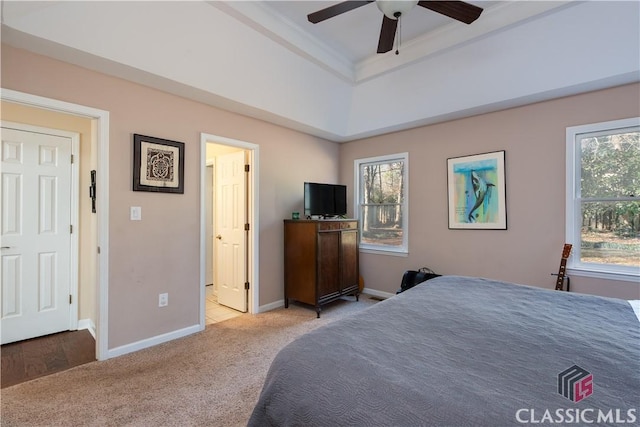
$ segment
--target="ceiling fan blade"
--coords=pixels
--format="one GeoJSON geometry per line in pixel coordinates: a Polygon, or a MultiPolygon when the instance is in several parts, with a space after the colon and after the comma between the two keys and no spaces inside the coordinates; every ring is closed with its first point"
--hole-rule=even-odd
{"type": "Polygon", "coordinates": [[[385,53],[389,51],[393,48],[397,25],[398,25],[398,20],[390,19],[385,15],[383,18],[378,47],[377,53],[385,53]]]}
{"type": "Polygon", "coordinates": [[[418,5],[467,24],[474,22],[479,17],[483,10],[483,9],[472,4],[461,1],[442,1],[428,0],[426,1],[419,1],[418,5]]]}
{"type": "Polygon", "coordinates": [[[318,23],[325,20],[360,7],[373,2],[373,0],[368,1],[344,1],[334,5],[321,10],[315,12],[308,15],[309,22],[314,23],[318,23]]]}

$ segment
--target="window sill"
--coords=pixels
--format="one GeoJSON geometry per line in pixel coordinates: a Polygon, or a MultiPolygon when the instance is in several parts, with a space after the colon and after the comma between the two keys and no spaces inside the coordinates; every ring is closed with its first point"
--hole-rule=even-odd
{"type": "Polygon", "coordinates": [[[364,247],[360,246],[360,253],[375,254],[381,255],[385,255],[401,257],[408,257],[408,252],[404,250],[398,250],[388,249],[376,248],[364,247]]]}
{"type": "Polygon", "coordinates": [[[638,282],[640,279],[640,272],[638,273],[614,272],[592,268],[584,267],[574,267],[570,268],[567,268],[567,276],[573,276],[594,278],[619,281],[634,282],[638,282]]]}

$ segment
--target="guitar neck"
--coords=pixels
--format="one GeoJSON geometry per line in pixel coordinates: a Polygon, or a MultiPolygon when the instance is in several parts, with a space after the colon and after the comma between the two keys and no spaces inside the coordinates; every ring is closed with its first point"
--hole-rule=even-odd
{"type": "Polygon", "coordinates": [[[555,290],[563,290],[564,284],[564,280],[566,273],[566,264],[572,248],[572,244],[565,244],[563,250],[561,261],[559,269],[557,276],[556,287],[555,285],[555,290]]]}
{"type": "Polygon", "coordinates": [[[556,283],[555,290],[563,290],[563,286],[564,280],[566,273],[566,264],[567,260],[563,258],[560,265],[559,271],[557,275],[557,279],[556,283]]]}

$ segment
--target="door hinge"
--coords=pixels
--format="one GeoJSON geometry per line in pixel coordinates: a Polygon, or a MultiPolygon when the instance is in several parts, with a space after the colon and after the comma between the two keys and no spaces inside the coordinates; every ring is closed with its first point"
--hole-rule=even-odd
{"type": "Polygon", "coordinates": [[[250,229],[250,224],[248,223],[247,222],[244,226],[244,230],[247,231],[251,230],[250,229]]]}
{"type": "Polygon", "coordinates": [[[97,253],[100,254],[101,252],[101,251],[100,247],[97,247],[97,253]]]}
{"type": "Polygon", "coordinates": [[[249,290],[250,288],[250,284],[249,282],[245,282],[245,290],[249,290]]]}
{"type": "Polygon", "coordinates": [[[75,163],[74,162],[74,156],[72,153],[70,156],[71,164],[75,163]]]}
{"type": "Polygon", "coordinates": [[[70,293],[69,298],[69,304],[72,304],[72,296],[70,293]]]}
{"type": "Polygon", "coordinates": [[[73,225],[70,225],[70,234],[74,233],[73,232],[73,225]]]}
{"type": "Polygon", "coordinates": [[[250,172],[250,165],[248,164],[247,163],[244,167],[244,171],[246,172],[250,172]]]}

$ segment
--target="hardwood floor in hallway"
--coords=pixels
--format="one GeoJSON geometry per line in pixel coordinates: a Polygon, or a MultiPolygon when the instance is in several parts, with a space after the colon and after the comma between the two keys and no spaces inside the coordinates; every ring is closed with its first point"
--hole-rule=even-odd
{"type": "Polygon", "coordinates": [[[4,345],[0,347],[1,366],[0,371],[0,387],[4,388],[37,378],[72,368],[96,360],[95,347],[95,340],[88,330],[80,330],[76,331],[68,331],[4,345]]]}

